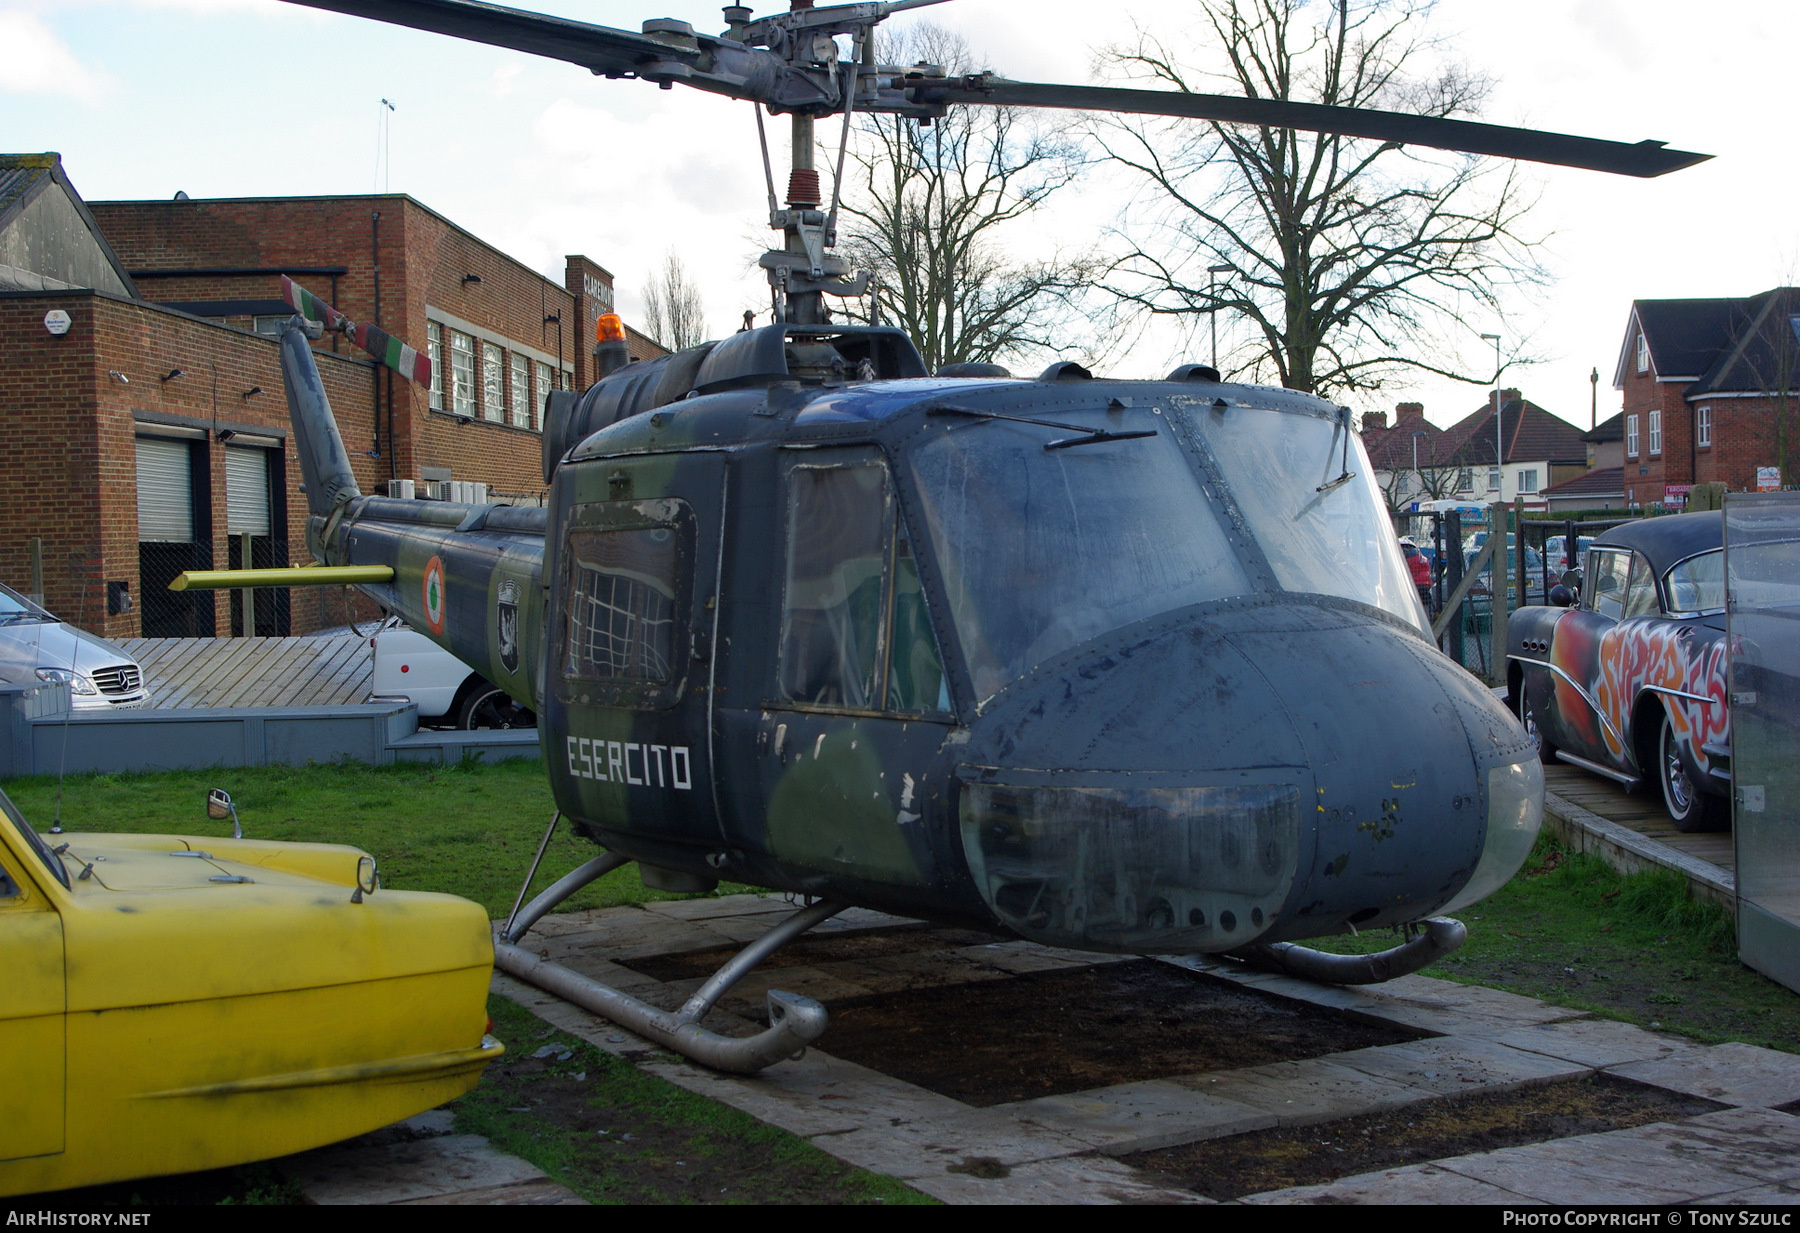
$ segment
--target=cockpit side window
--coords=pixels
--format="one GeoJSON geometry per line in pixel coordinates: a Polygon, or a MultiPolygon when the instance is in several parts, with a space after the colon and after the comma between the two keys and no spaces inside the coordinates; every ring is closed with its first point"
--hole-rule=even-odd
{"type": "Polygon", "coordinates": [[[892,486],[885,463],[872,459],[847,465],[796,465],[790,471],[787,572],[782,627],[779,695],[788,701],[833,708],[930,712],[949,709],[944,674],[910,542],[897,523],[892,486]]]}

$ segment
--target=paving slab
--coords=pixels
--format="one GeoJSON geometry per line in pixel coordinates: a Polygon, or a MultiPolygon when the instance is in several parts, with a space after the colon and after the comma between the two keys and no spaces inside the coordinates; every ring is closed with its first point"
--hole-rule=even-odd
{"type": "Polygon", "coordinates": [[[567,962],[567,957],[587,953],[611,961],[711,950],[730,943],[709,927],[712,921],[696,923],[671,919],[641,910],[633,910],[632,914],[610,917],[581,930],[565,930],[541,937],[535,932],[526,935],[518,945],[558,962],[567,962]]]}
{"type": "Polygon", "coordinates": [[[1071,970],[1121,961],[1132,957],[1075,951],[1046,947],[1030,942],[1018,941],[986,944],[961,948],[953,952],[964,959],[1015,975],[1035,972],[1071,970]]]}
{"type": "Polygon", "coordinates": [[[1740,1191],[1726,1193],[1696,1201],[1708,1205],[1783,1206],[1800,1206],[1800,1188],[1777,1186],[1763,1186],[1740,1191]]]}
{"type": "Polygon", "coordinates": [[[1781,1179],[1755,1176],[1748,1168],[1766,1172],[1776,1153],[1792,1153],[1792,1146],[1758,1144],[1758,1127],[1714,1126],[1712,1135],[1682,1121],[1546,1142],[1439,1161],[1440,1167],[1552,1204],[1676,1204],[1729,1193],[1781,1179]]]}
{"type": "Polygon", "coordinates": [[[1590,1018],[1569,1020],[1513,1029],[1491,1038],[1497,1043],[1598,1069],[1621,1066],[1627,1063],[1660,1059],[1692,1050],[1695,1046],[1684,1040],[1659,1035],[1633,1025],[1616,1021],[1590,1018]]]}
{"type": "Polygon", "coordinates": [[[1697,1156],[1716,1156],[1722,1165],[1755,1180],[1789,1186],[1800,1186],[1800,1118],[1763,1108],[1736,1108],[1640,1129],[1649,1138],[1668,1142],[1676,1153],[1697,1156]]]}
{"type": "Polygon", "coordinates": [[[1382,1078],[1325,1059],[1309,1059],[1222,1072],[1210,1072],[1176,1077],[1175,1082],[1200,1092],[1273,1114],[1283,1126],[1306,1125],[1390,1109],[1438,1097],[1438,1092],[1382,1078]]]}
{"type": "Polygon", "coordinates": [[[969,1173],[950,1173],[913,1179],[909,1185],[944,1202],[956,1204],[1061,1205],[1132,1204],[1204,1205],[1212,1202],[1193,1193],[1156,1186],[1123,1164],[1101,1157],[1074,1157],[1030,1163],[1007,1171],[1004,1177],[984,1177],[969,1173]]]}
{"type": "Polygon", "coordinates": [[[660,901],[642,905],[643,909],[661,916],[688,921],[696,921],[720,917],[763,915],[773,914],[788,915],[799,909],[799,905],[789,901],[784,896],[747,893],[723,897],[660,901]]]}
{"type": "Polygon", "coordinates": [[[372,1147],[354,1141],[293,1156],[278,1163],[282,1172],[313,1203],[324,1205],[381,1205],[546,1181],[546,1175],[534,1165],[492,1148],[484,1137],[472,1135],[451,1135],[372,1147]]]}
{"type": "Polygon", "coordinates": [[[948,1115],[893,1124],[879,1121],[851,1132],[816,1136],[812,1143],[849,1164],[904,1180],[944,1175],[954,1167],[967,1168],[970,1160],[980,1160],[1011,1168],[1034,1162],[1090,1153],[1091,1145],[1068,1134],[1022,1121],[999,1109],[966,1109],[948,1115]]]}
{"type": "Polygon", "coordinates": [[[1110,1155],[1120,1155],[1273,1127],[1280,1121],[1275,1114],[1222,1097],[1211,1096],[1169,1080],[1149,1080],[995,1106],[1017,1118],[1070,1135],[1110,1155]]]}
{"type": "Polygon", "coordinates": [[[1540,1202],[1493,1184],[1427,1164],[1354,1176],[1325,1184],[1285,1189],[1241,1197],[1237,1202],[1252,1205],[1316,1204],[1321,1205],[1536,1205],[1540,1202]]]}
{"type": "Polygon", "coordinates": [[[1733,1105],[1773,1107],[1800,1100],[1800,1056],[1739,1043],[1731,1043],[1679,1051],[1665,1057],[1612,1067],[1611,1073],[1681,1093],[1733,1105]]]}
{"type": "Polygon", "coordinates": [[[1587,1066],[1515,1048],[1479,1037],[1451,1037],[1425,1039],[1332,1054],[1323,1059],[1385,1080],[1449,1096],[1484,1091],[1501,1091],[1527,1084],[1583,1075],[1591,1072],[1587,1066]]]}
{"type": "Polygon", "coordinates": [[[568,1188],[552,1181],[544,1181],[492,1187],[403,1201],[401,1205],[588,1205],[586,1200],[568,1188]]]}

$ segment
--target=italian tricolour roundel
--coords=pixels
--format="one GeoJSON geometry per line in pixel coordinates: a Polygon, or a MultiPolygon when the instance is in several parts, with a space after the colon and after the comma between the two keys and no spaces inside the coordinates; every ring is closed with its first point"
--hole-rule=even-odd
{"type": "Polygon", "coordinates": [[[422,596],[427,623],[433,635],[442,636],[445,628],[446,595],[443,565],[440,558],[434,555],[426,565],[423,579],[422,596]]]}

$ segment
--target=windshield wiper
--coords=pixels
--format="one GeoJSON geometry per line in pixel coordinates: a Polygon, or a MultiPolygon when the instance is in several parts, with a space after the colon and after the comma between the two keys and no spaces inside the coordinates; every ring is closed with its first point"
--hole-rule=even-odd
{"type": "Polygon", "coordinates": [[[928,415],[952,414],[1030,424],[1083,434],[1075,437],[1061,438],[1045,443],[1045,450],[1066,448],[1098,442],[1144,438],[1159,435],[1155,429],[1119,431],[1102,428],[1091,429],[1065,423],[949,404],[939,404],[928,408],[928,415]]]}

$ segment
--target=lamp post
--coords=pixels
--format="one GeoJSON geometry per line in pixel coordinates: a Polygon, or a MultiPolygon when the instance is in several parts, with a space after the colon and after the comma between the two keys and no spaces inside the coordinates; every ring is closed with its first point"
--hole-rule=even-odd
{"type": "Polygon", "coordinates": [[[1481,334],[1480,338],[1493,342],[1496,356],[1496,366],[1495,387],[1492,395],[1496,428],[1496,487],[1497,499],[1504,500],[1504,449],[1501,422],[1502,403],[1500,397],[1499,380],[1504,367],[1501,358],[1501,337],[1497,334],[1481,334]]]}
{"type": "Polygon", "coordinates": [[[1210,366],[1217,372],[1216,290],[1217,274],[1234,272],[1234,267],[1228,263],[1208,266],[1209,280],[1209,323],[1211,334],[1211,353],[1210,366]]]}

